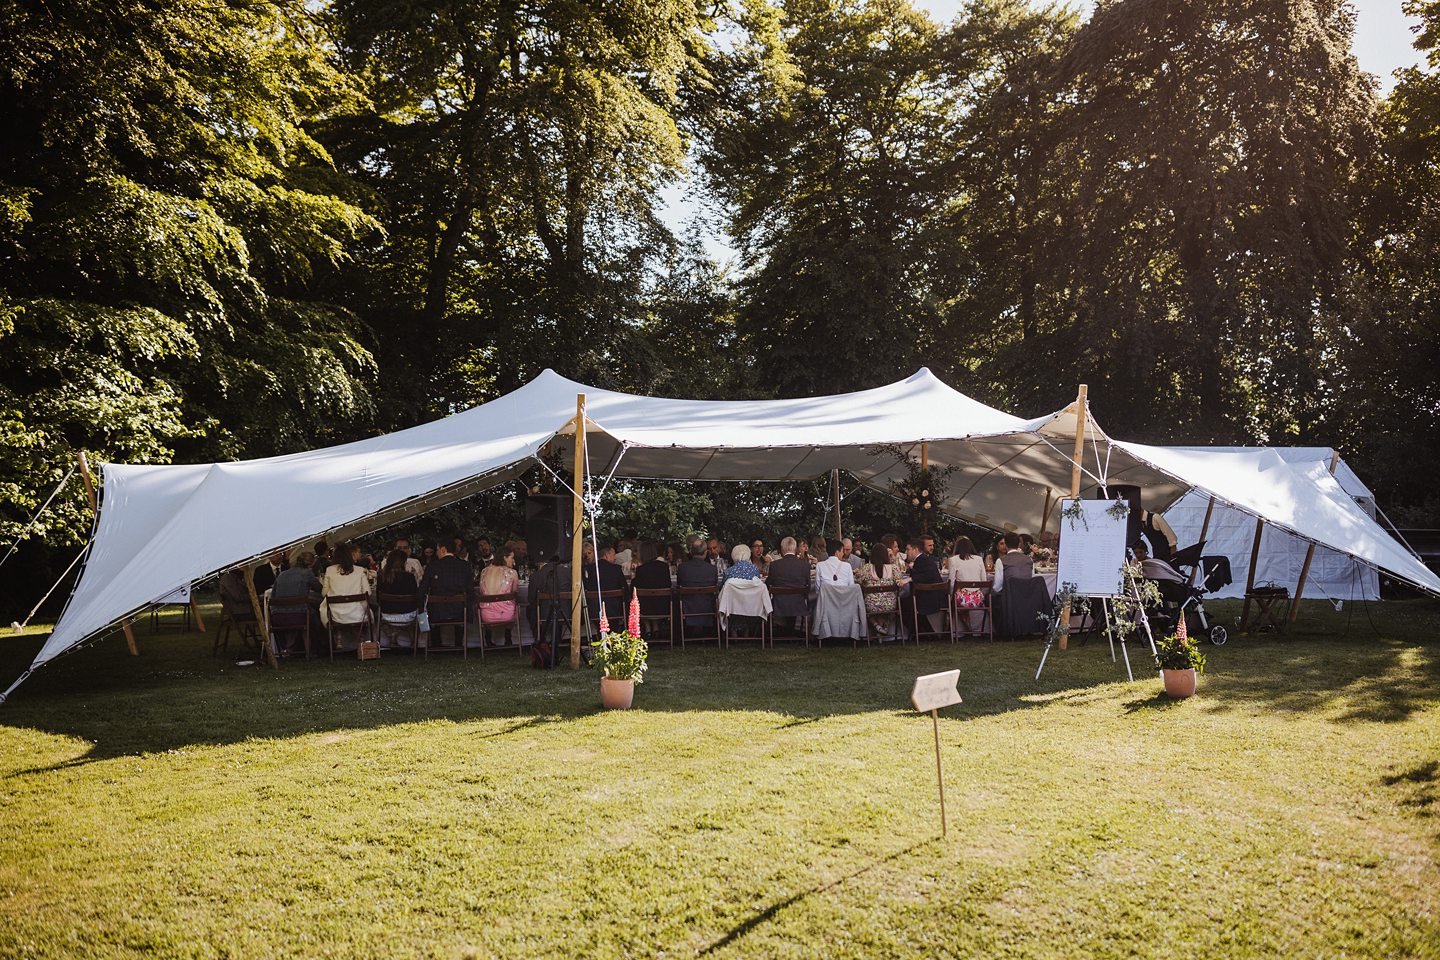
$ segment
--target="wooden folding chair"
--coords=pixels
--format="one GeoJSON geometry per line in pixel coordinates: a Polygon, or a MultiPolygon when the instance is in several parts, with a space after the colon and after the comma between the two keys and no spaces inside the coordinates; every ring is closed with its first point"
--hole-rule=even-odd
{"type": "Polygon", "coordinates": [[[381,593],[376,598],[382,612],[386,604],[407,604],[415,607],[410,612],[411,619],[405,624],[388,623],[383,612],[377,615],[377,627],[376,631],[377,639],[382,637],[388,628],[394,635],[396,628],[408,628],[412,642],[411,646],[412,656],[418,651],[419,641],[418,618],[419,606],[414,595],[408,594],[389,594],[381,593]]]}
{"type": "Polygon", "coordinates": [[[993,642],[994,638],[993,589],[991,582],[987,580],[980,581],[956,581],[951,584],[952,634],[959,635],[961,618],[965,617],[968,624],[968,614],[978,612],[982,613],[982,630],[986,632],[988,639],[993,642]],[[955,594],[962,589],[975,589],[981,592],[983,599],[982,606],[970,608],[960,607],[954,603],[955,594]]]}
{"type": "MultiPolygon", "coordinates": [[[[652,633],[657,622],[663,621],[666,637],[666,643],[673,648],[675,643],[674,618],[674,590],[661,588],[647,589],[636,588],[634,592],[640,603],[641,611],[640,619],[642,634],[651,634],[646,636],[647,642],[653,644],[659,642],[658,633],[652,633]],[[663,598],[666,602],[666,613],[662,616],[654,614],[647,615],[644,611],[646,599],[656,600],[663,598]]],[[[681,645],[683,650],[684,639],[682,630],[681,645]]]]}
{"type": "Polygon", "coordinates": [[[607,610],[607,618],[612,631],[622,630],[626,627],[623,605],[625,598],[625,589],[620,589],[598,592],[597,610],[593,614],[594,621],[593,626],[598,635],[600,616],[600,611],[607,610]],[[622,612],[618,617],[619,623],[615,622],[616,618],[609,618],[606,601],[621,600],[622,612]]]}
{"type": "MultiPolygon", "coordinates": [[[[337,628],[357,626],[361,629],[357,631],[357,646],[368,627],[373,636],[375,621],[369,603],[369,594],[326,596],[323,601],[330,613],[327,619],[327,634],[330,657],[332,661],[336,648],[336,634],[337,628]],[[333,609],[336,605],[362,603],[364,610],[364,618],[357,624],[337,624],[334,618],[333,609]]],[[[272,611],[274,606],[272,599],[272,611]]]]}
{"type": "MultiPolygon", "coordinates": [[[[915,639],[918,644],[925,637],[933,637],[946,636],[954,643],[954,638],[948,624],[945,629],[937,629],[930,627],[928,615],[922,620],[918,610],[918,595],[926,593],[934,593],[949,594],[951,584],[943,581],[939,583],[916,583],[912,581],[910,600],[912,616],[915,628],[915,639]]],[[[942,606],[942,613],[948,613],[949,602],[942,606]]]]}
{"type": "Polygon", "coordinates": [[[867,600],[867,639],[867,647],[872,640],[877,643],[882,643],[885,639],[875,630],[874,616],[887,616],[891,618],[892,628],[903,641],[903,631],[899,622],[901,613],[899,595],[900,589],[897,583],[883,583],[861,584],[861,592],[867,600]],[[893,613],[873,615],[869,613],[868,597],[881,594],[892,594],[895,598],[893,613]]]}
{"type": "Polygon", "coordinates": [[[719,584],[711,586],[691,587],[678,587],[675,591],[681,606],[681,630],[683,635],[689,619],[697,617],[704,618],[712,618],[713,634],[707,633],[695,639],[714,639],[718,647],[722,643],[718,605],[719,584]],[[689,613],[685,607],[685,598],[707,596],[712,598],[712,611],[689,613]]]}
{"type": "Polygon", "coordinates": [[[480,595],[475,598],[477,613],[477,622],[480,632],[480,646],[482,661],[485,654],[487,632],[493,629],[510,629],[515,637],[517,650],[523,655],[523,638],[520,626],[521,610],[518,597],[518,591],[511,591],[507,593],[491,595],[480,595]],[[484,622],[479,615],[479,605],[483,603],[503,602],[508,600],[514,602],[514,613],[510,621],[484,622]]]}
{"type": "Polygon", "coordinates": [[[269,634],[278,651],[285,649],[278,641],[278,637],[298,632],[302,634],[304,656],[308,660],[311,654],[311,617],[309,596],[283,597],[278,598],[272,596],[269,603],[269,613],[271,624],[269,634]],[[284,627],[278,629],[274,626],[277,614],[298,616],[301,625],[284,627]]]}
{"type": "Polygon", "coordinates": [[[461,640],[457,648],[463,659],[468,659],[467,647],[468,637],[468,621],[469,603],[465,593],[455,595],[431,595],[426,600],[424,608],[428,611],[430,603],[439,604],[443,606],[456,606],[460,610],[459,619],[445,619],[437,620],[433,614],[430,615],[430,632],[425,646],[426,660],[432,650],[439,652],[455,652],[451,647],[437,647],[435,639],[439,634],[439,628],[460,626],[461,630],[461,640]]]}
{"type": "Polygon", "coordinates": [[[252,610],[232,611],[229,604],[222,602],[222,610],[219,624],[217,628],[212,646],[212,657],[217,656],[222,648],[228,653],[228,642],[232,629],[238,635],[245,646],[253,645],[260,650],[261,644],[258,623],[252,610]]]}
{"type": "Polygon", "coordinates": [[[809,591],[809,586],[782,587],[766,584],[772,598],[772,613],[767,622],[770,634],[770,644],[773,649],[775,639],[774,628],[775,613],[773,609],[776,605],[775,600],[780,597],[791,596],[798,596],[806,601],[806,613],[799,618],[802,635],[806,648],[810,642],[810,630],[811,618],[808,605],[809,591]]]}

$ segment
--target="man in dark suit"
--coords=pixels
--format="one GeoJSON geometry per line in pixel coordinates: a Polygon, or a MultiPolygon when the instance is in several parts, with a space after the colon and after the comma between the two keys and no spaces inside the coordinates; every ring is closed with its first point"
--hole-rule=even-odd
{"type": "MultiPolygon", "coordinates": [[[[912,584],[937,584],[944,581],[936,559],[925,551],[924,541],[912,538],[907,544],[905,553],[908,566],[908,573],[912,584]]],[[[926,617],[930,622],[931,629],[937,627],[935,619],[946,607],[946,596],[942,590],[911,594],[915,599],[913,606],[908,600],[903,603],[902,614],[912,637],[917,633],[917,615],[926,617]]]]}
{"type": "Polygon", "coordinates": [[[257,595],[262,595],[267,590],[272,588],[280,572],[288,568],[284,551],[275,551],[270,558],[256,567],[253,572],[254,583],[257,595]]]}
{"type": "MultiPolygon", "coordinates": [[[[654,548],[656,552],[655,556],[637,568],[633,581],[633,587],[638,590],[670,590],[672,586],[669,564],[665,561],[663,544],[657,544],[654,548]]],[[[662,617],[667,615],[669,604],[665,597],[649,597],[640,599],[640,612],[644,617],[662,617]]]]}
{"type": "MultiPolygon", "coordinates": [[[[767,583],[770,588],[808,588],[812,576],[810,564],[797,556],[797,542],[795,538],[786,536],[780,543],[781,556],[769,565],[767,583]]],[[[773,618],[788,618],[794,622],[791,627],[798,630],[798,620],[808,615],[808,600],[805,594],[784,594],[774,597],[773,618]]]]}
{"type": "MultiPolygon", "coordinates": [[[[474,585],[472,569],[468,563],[452,554],[443,541],[436,544],[436,558],[426,567],[421,592],[425,598],[427,612],[432,620],[458,621],[471,605],[474,597],[474,585]],[[431,595],[438,596],[465,595],[464,607],[453,603],[434,604],[429,602],[431,595]]],[[[463,626],[456,624],[452,630],[457,644],[463,645],[466,639],[463,626]]],[[[445,646],[439,642],[439,630],[434,630],[430,641],[437,646],[445,646]]]]}
{"type": "Polygon", "coordinates": [[[602,547],[599,562],[587,559],[582,570],[582,579],[592,623],[598,627],[599,615],[599,592],[621,591],[621,597],[606,600],[605,610],[612,632],[625,629],[628,586],[621,566],[615,562],[615,547],[608,544],[602,547]],[[598,566],[599,586],[595,586],[598,566]]]}
{"type": "MultiPolygon", "coordinates": [[[[708,549],[707,542],[694,534],[686,540],[687,558],[679,565],[677,579],[678,586],[687,588],[702,587],[716,587],[718,583],[717,569],[707,557],[708,549]]],[[[715,612],[716,596],[687,596],[683,601],[684,624],[695,631],[707,629],[711,621],[709,616],[715,612]]]]}

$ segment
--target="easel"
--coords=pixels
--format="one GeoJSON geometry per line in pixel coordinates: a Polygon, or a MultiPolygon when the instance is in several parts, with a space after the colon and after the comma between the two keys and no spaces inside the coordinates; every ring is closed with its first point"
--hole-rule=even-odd
{"type": "MultiPolygon", "coordinates": [[[[1153,656],[1158,657],[1158,651],[1156,647],[1151,626],[1137,587],[1132,579],[1129,579],[1130,599],[1134,602],[1138,616],[1143,627],[1153,656]]],[[[1105,595],[1091,595],[1084,599],[1101,601],[1105,622],[1105,631],[1110,648],[1113,663],[1117,662],[1113,626],[1116,621],[1111,606],[1112,597],[1105,595]]],[[[1035,677],[1039,679],[1049,653],[1054,642],[1052,634],[1047,632],[1046,644],[1035,677]]],[[[1125,664],[1128,678],[1132,683],[1134,678],[1126,644],[1126,639],[1123,634],[1120,641],[1121,651],[1125,664]]]]}

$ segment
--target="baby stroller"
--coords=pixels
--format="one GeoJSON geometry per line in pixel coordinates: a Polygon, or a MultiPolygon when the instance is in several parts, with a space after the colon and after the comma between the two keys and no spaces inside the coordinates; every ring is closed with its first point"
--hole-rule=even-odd
{"type": "Polygon", "coordinates": [[[1182,614],[1187,617],[1187,632],[1197,636],[1205,635],[1213,645],[1223,645],[1228,639],[1228,630],[1219,623],[1210,623],[1203,605],[1203,595],[1228,585],[1232,582],[1229,560],[1224,556],[1201,556],[1206,542],[1202,541],[1175,552],[1168,564],[1164,561],[1148,560],[1144,563],[1146,577],[1153,580],[1159,588],[1162,599],[1162,614],[1174,624],[1182,614]],[[1203,571],[1199,586],[1189,585],[1198,565],[1203,571]],[[1151,575],[1168,572],[1178,578],[1151,575]]]}

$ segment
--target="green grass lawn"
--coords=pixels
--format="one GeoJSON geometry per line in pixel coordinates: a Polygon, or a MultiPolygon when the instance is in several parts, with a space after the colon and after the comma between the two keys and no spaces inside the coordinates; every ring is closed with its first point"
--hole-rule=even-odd
{"type": "MultiPolygon", "coordinates": [[[[0,957],[182,956],[187,957],[1440,957],[1440,604],[1418,600],[1373,606],[1377,635],[1363,611],[1306,615],[1288,637],[1239,638],[1214,649],[1197,698],[1168,702],[1152,672],[1129,684],[1100,639],[1053,656],[1037,683],[1038,642],[896,648],[657,651],[633,712],[600,712],[594,673],[536,672],[518,657],[289,663],[280,672],[209,657],[209,636],[139,633],[143,656],[131,659],[117,636],[39,671],[0,712],[0,957]],[[914,675],[958,666],[965,701],[940,720],[951,831],[940,840],[930,721],[907,708],[914,675]]],[[[5,637],[0,663],[33,654],[38,637],[5,637]]]]}

